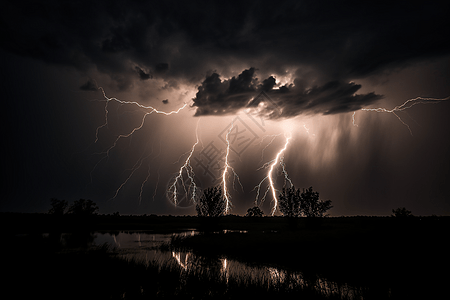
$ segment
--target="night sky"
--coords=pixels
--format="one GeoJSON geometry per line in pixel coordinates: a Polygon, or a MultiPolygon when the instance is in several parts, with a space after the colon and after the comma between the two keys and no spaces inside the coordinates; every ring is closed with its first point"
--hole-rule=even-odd
{"type": "MultiPolygon", "coordinates": [[[[82,198],[96,201],[102,213],[195,215],[187,170],[193,171],[197,191],[221,183],[229,140],[228,161],[240,180],[228,169],[227,183],[233,205],[231,213],[242,215],[256,203],[269,215],[273,204],[267,180],[262,182],[258,200],[256,186],[266,177],[273,160],[285,144],[287,136],[292,138],[280,157],[290,180],[298,188],[313,187],[324,200],[333,200],[331,215],[390,215],[393,208],[406,207],[415,215],[450,215],[450,37],[450,4],[444,1],[391,1],[386,3],[359,1],[14,1],[0,3],[2,122],[2,182],[0,211],[47,212],[51,197],[71,201],[82,198]],[[394,113],[370,111],[364,109],[385,108],[390,110],[415,97],[435,99],[394,113]],[[177,182],[179,204],[176,208],[171,200],[171,187],[183,164],[187,166],[181,174],[187,191],[177,182]],[[179,113],[165,114],[182,108],[179,113]]],[[[277,191],[288,184],[281,165],[276,163],[272,176],[277,191]]]]}

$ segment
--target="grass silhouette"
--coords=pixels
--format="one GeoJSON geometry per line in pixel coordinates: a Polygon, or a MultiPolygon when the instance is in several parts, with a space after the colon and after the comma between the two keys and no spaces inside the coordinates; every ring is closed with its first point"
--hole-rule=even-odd
{"type": "MultiPolygon", "coordinates": [[[[242,218],[230,216],[222,219],[217,223],[220,229],[246,230],[246,233],[232,232],[225,234],[207,233],[185,238],[174,238],[171,244],[165,245],[165,250],[182,249],[191,251],[198,256],[208,260],[209,268],[185,271],[175,263],[162,264],[153,261],[147,265],[135,260],[124,260],[108,245],[92,248],[85,246],[93,240],[90,231],[80,231],[71,233],[69,242],[61,244],[61,234],[53,233],[44,236],[39,232],[21,235],[4,230],[5,245],[1,250],[4,292],[12,292],[14,299],[44,297],[51,299],[138,299],[161,298],[200,299],[237,299],[274,296],[283,299],[297,298],[312,299],[350,299],[356,294],[347,293],[345,288],[347,284],[358,288],[356,296],[366,299],[406,299],[416,296],[429,299],[446,294],[447,273],[441,271],[449,268],[446,240],[450,226],[449,218],[372,218],[368,217],[350,218],[325,218],[320,228],[309,228],[302,219],[295,230],[290,230],[283,218],[242,218]],[[277,281],[256,280],[249,274],[228,277],[210,270],[221,267],[214,264],[223,256],[258,266],[278,266],[286,270],[286,279],[277,281]],[[336,283],[340,290],[336,293],[324,293],[313,287],[320,282],[321,277],[336,283]],[[308,284],[296,284],[295,271],[302,271],[308,284]]],[[[169,229],[183,229],[182,218],[168,218],[172,224],[169,229]]],[[[197,221],[187,217],[189,227],[197,221]]],[[[135,223],[127,227],[138,228],[140,223],[135,223]]],[[[165,223],[158,223],[158,228],[162,228],[165,223]]]]}
{"type": "Polygon", "coordinates": [[[22,237],[14,237],[15,244],[2,257],[14,262],[4,266],[3,272],[8,275],[2,280],[7,291],[12,293],[13,298],[19,299],[43,297],[47,299],[128,299],[168,298],[185,299],[245,299],[272,296],[287,298],[305,297],[307,299],[341,299],[341,296],[331,295],[325,297],[317,290],[300,285],[296,286],[287,281],[274,282],[269,285],[267,281],[256,281],[251,278],[251,274],[243,274],[238,277],[229,277],[218,275],[206,269],[189,272],[185,272],[176,263],[168,263],[161,265],[155,262],[151,262],[147,265],[135,260],[126,260],[120,257],[106,244],[90,249],[83,250],[79,248],[62,248],[51,241],[50,237],[44,237],[37,235],[22,237]]]}

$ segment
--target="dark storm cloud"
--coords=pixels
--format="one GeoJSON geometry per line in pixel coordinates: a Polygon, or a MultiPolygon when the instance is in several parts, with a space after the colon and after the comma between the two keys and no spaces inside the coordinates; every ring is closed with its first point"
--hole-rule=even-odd
{"type": "MultiPolygon", "coordinates": [[[[232,67],[236,64],[255,67],[269,74],[284,71],[288,68],[309,68],[320,86],[332,81],[345,82],[379,72],[383,72],[404,66],[409,63],[448,54],[450,49],[448,9],[450,5],[444,1],[401,2],[391,1],[387,6],[377,2],[355,1],[242,1],[237,3],[230,1],[215,3],[208,1],[163,1],[153,2],[79,1],[75,2],[59,1],[34,2],[13,0],[2,3],[0,25],[2,40],[1,47],[19,55],[35,58],[49,63],[74,67],[82,71],[97,70],[111,77],[121,90],[132,86],[132,80],[138,80],[133,72],[136,65],[149,72],[138,72],[141,79],[150,78],[150,74],[169,80],[184,80],[198,85],[203,79],[206,72],[220,68],[232,67]]],[[[261,88],[269,91],[274,84],[273,79],[267,78],[261,88]]]]}
{"type": "Polygon", "coordinates": [[[294,117],[300,114],[332,114],[356,111],[379,100],[383,97],[374,93],[362,94],[355,94],[362,86],[352,82],[348,83],[337,81],[332,81],[323,85],[305,89],[299,80],[294,80],[294,84],[280,86],[275,90],[276,79],[272,76],[264,80],[260,84],[256,77],[254,68],[250,68],[239,75],[228,80],[221,80],[219,74],[214,73],[206,78],[198,89],[193,106],[197,107],[196,116],[207,115],[221,115],[233,113],[245,108],[257,108],[259,115],[273,119],[294,117]]]}
{"type": "Polygon", "coordinates": [[[88,81],[82,85],[80,87],[81,90],[88,91],[97,91],[98,89],[97,84],[92,79],[88,79],[88,81]]]}
{"type": "Polygon", "coordinates": [[[157,63],[155,67],[155,71],[158,73],[166,72],[169,68],[169,64],[165,63],[157,63]]]}
{"type": "Polygon", "coordinates": [[[141,80],[146,80],[152,78],[152,76],[150,74],[146,73],[140,68],[136,66],[135,69],[139,76],[141,80]]]}

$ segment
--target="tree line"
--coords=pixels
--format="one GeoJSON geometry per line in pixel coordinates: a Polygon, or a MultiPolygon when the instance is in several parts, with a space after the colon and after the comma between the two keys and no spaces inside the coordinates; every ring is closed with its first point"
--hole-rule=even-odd
{"type": "Polygon", "coordinates": [[[99,208],[96,203],[91,200],[81,199],[74,201],[69,207],[69,202],[65,200],[60,200],[53,197],[50,201],[51,207],[49,210],[49,214],[57,215],[61,216],[65,214],[70,214],[80,216],[87,216],[94,215],[98,213],[99,208]]]}
{"type": "MultiPolygon", "coordinates": [[[[289,188],[283,188],[281,192],[278,196],[278,203],[280,211],[284,217],[291,218],[305,217],[310,218],[319,218],[328,216],[327,211],[333,207],[330,200],[320,200],[319,193],[311,187],[301,190],[292,186],[289,188]]],[[[220,186],[216,186],[205,189],[202,195],[196,204],[196,212],[199,217],[210,217],[217,218],[225,215],[226,200],[220,186]]],[[[91,200],[81,199],[75,201],[69,206],[69,201],[52,198],[50,201],[51,207],[48,212],[49,214],[58,215],[70,214],[80,216],[84,216],[97,215],[99,208],[96,203],[91,200]]],[[[410,211],[403,207],[402,208],[392,209],[393,217],[409,217],[413,216],[410,211]]],[[[260,207],[255,206],[247,210],[246,217],[262,217],[264,214],[260,207]]]]}
{"type": "MultiPolygon", "coordinates": [[[[312,187],[301,190],[293,187],[283,189],[278,197],[279,208],[283,216],[290,218],[304,217],[313,218],[323,217],[327,216],[326,212],[333,207],[331,204],[332,200],[320,200],[318,192],[314,191],[312,187]]],[[[220,186],[206,188],[196,204],[197,215],[201,217],[219,217],[225,214],[226,201],[220,186]]],[[[263,216],[262,210],[257,206],[247,209],[246,217],[258,217],[263,216]]]]}

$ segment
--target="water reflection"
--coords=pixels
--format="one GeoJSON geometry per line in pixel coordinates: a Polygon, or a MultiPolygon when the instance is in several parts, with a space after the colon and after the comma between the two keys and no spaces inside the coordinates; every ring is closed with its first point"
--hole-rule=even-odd
{"type": "Polygon", "coordinates": [[[184,233],[170,234],[130,233],[121,232],[116,234],[104,233],[98,233],[93,243],[98,245],[107,243],[116,248],[118,254],[125,259],[137,261],[146,265],[156,264],[163,268],[168,266],[173,270],[178,270],[183,274],[207,276],[211,278],[221,278],[228,284],[230,279],[241,284],[259,283],[269,287],[276,287],[295,290],[305,288],[311,288],[326,296],[338,296],[349,299],[363,299],[364,289],[331,281],[316,275],[307,276],[300,272],[293,272],[274,267],[248,265],[240,262],[223,257],[210,257],[198,256],[191,252],[175,251],[163,251],[160,246],[169,242],[175,236],[179,235],[183,236],[194,235],[195,231],[182,232],[184,233]]]}

